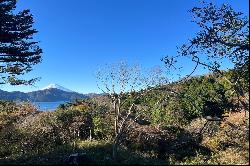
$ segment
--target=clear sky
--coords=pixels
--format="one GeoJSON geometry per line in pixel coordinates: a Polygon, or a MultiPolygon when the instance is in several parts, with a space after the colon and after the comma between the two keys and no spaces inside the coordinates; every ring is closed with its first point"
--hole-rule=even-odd
{"type": "MultiPolygon", "coordinates": [[[[35,35],[35,39],[40,41],[40,45],[44,52],[42,56],[43,61],[38,65],[34,66],[34,70],[25,76],[26,78],[41,77],[41,80],[34,85],[37,87],[27,86],[17,86],[1,85],[0,89],[8,91],[30,91],[37,90],[51,83],[56,83],[69,89],[83,93],[99,92],[96,85],[95,72],[101,66],[107,63],[115,63],[125,59],[129,63],[135,64],[138,63],[147,68],[157,65],[164,66],[160,59],[165,55],[176,55],[176,46],[183,44],[197,32],[197,26],[191,22],[191,14],[187,12],[193,7],[199,5],[199,0],[69,0],[19,0],[17,4],[17,10],[30,9],[34,17],[35,22],[34,26],[39,32],[35,35]]],[[[243,12],[246,16],[249,12],[249,4],[248,0],[211,0],[218,4],[225,2],[231,4],[234,9],[243,12]]],[[[180,62],[186,69],[187,73],[191,65],[184,60],[180,62]]]]}

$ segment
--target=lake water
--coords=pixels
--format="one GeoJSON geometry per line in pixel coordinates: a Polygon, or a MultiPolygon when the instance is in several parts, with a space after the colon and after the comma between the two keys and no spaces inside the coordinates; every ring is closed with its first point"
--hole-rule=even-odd
{"type": "Polygon", "coordinates": [[[39,110],[44,111],[54,110],[61,104],[66,103],[66,101],[60,101],[56,102],[34,102],[33,104],[37,106],[39,110]]]}

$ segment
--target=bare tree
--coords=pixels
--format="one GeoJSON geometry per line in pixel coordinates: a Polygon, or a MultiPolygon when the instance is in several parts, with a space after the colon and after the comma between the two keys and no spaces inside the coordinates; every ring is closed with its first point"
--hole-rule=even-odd
{"type": "MultiPolygon", "coordinates": [[[[111,98],[111,103],[113,108],[114,114],[114,131],[115,135],[113,141],[113,158],[115,159],[117,156],[117,151],[119,143],[120,138],[125,128],[125,124],[129,118],[133,111],[138,111],[136,104],[134,101],[144,94],[148,92],[151,88],[162,85],[166,83],[166,78],[163,74],[162,70],[159,68],[155,68],[150,71],[152,72],[142,72],[141,66],[137,65],[130,66],[125,62],[120,62],[122,63],[115,64],[108,66],[97,72],[97,79],[99,80],[98,87],[100,89],[111,98]],[[124,103],[128,101],[128,99],[134,99],[129,103],[129,107],[123,107],[124,103]]],[[[139,116],[138,112],[136,117],[139,116]]]]}
{"type": "MultiPolygon", "coordinates": [[[[246,84],[247,88],[249,85],[249,18],[244,17],[243,13],[234,11],[230,5],[224,4],[220,7],[218,7],[212,3],[202,2],[200,7],[195,7],[190,10],[193,16],[193,22],[197,24],[200,29],[200,31],[196,33],[196,36],[191,39],[180,47],[178,49],[178,56],[167,56],[162,59],[165,63],[168,68],[177,69],[176,65],[178,57],[185,57],[190,58],[196,64],[194,68],[191,73],[186,76],[186,80],[197,70],[198,66],[202,66],[217,74],[225,80],[231,85],[232,89],[232,94],[236,94],[240,99],[240,97],[246,100],[250,100],[244,95],[243,84],[246,84]],[[230,80],[225,77],[221,68],[224,61],[229,61],[233,66],[233,78],[234,79],[230,80]]],[[[244,102],[240,103],[248,110],[248,105],[244,102]]]]}

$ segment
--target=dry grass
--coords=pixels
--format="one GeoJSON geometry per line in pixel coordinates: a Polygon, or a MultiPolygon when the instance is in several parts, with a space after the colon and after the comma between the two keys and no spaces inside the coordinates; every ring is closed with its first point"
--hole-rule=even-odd
{"type": "Polygon", "coordinates": [[[231,114],[222,122],[220,126],[220,130],[217,132],[215,136],[205,138],[202,143],[206,146],[213,150],[215,152],[215,156],[213,158],[214,162],[216,162],[216,164],[248,164],[249,162],[249,123],[248,119],[249,117],[249,113],[245,114],[245,112],[236,112],[238,113],[233,113],[231,114]]]}
{"type": "MultiPolygon", "coordinates": [[[[189,165],[201,165],[214,164],[219,165],[217,164],[228,165],[249,165],[249,112],[242,111],[240,112],[230,113],[228,118],[226,118],[217,126],[219,130],[211,135],[206,134],[208,133],[203,133],[203,140],[201,144],[206,147],[212,150],[213,152],[211,156],[208,156],[197,153],[196,157],[187,158],[183,161],[178,161],[174,164],[189,165]]],[[[187,128],[188,130],[194,132],[199,132],[206,122],[204,119],[195,119],[187,128]]],[[[210,128],[213,127],[211,124],[210,128]]]]}

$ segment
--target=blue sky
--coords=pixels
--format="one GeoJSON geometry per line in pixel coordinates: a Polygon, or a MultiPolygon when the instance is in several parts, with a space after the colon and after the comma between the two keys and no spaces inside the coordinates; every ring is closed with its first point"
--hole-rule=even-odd
{"type": "MultiPolygon", "coordinates": [[[[35,39],[40,41],[40,45],[44,52],[42,56],[43,60],[41,64],[34,66],[34,70],[23,77],[27,78],[40,77],[42,79],[33,86],[17,86],[1,85],[0,88],[7,91],[30,91],[37,90],[51,83],[56,83],[72,90],[84,93],[99,92],[96,85],[95,72],[101,66],[107,63],[115,63],[125,59],[129,63],[135,64],[140,63],[144,68],[149,68],[157,65],[164,66],[160,59],[165,55],[176,55],[176,46],[183,44],[197,32],[197,26],[191,22],[191,14],[187,12],[193,7],[199,5],[199,0],[69,0],[19,0],[17,4],[17,10],[30,9],[34,16],[35,22],[34,26],[39,32],[35,35],[35,39]]],[[[248,0],[211,0],[218,4],[225,2],[231,4],[234,9],[242,12],[247,15],[249,11],[248,4],[248,0]]],[[[184,73],[189,71],[192,65],[183,59],[180,63],[185,67],[184,73]]]]}

